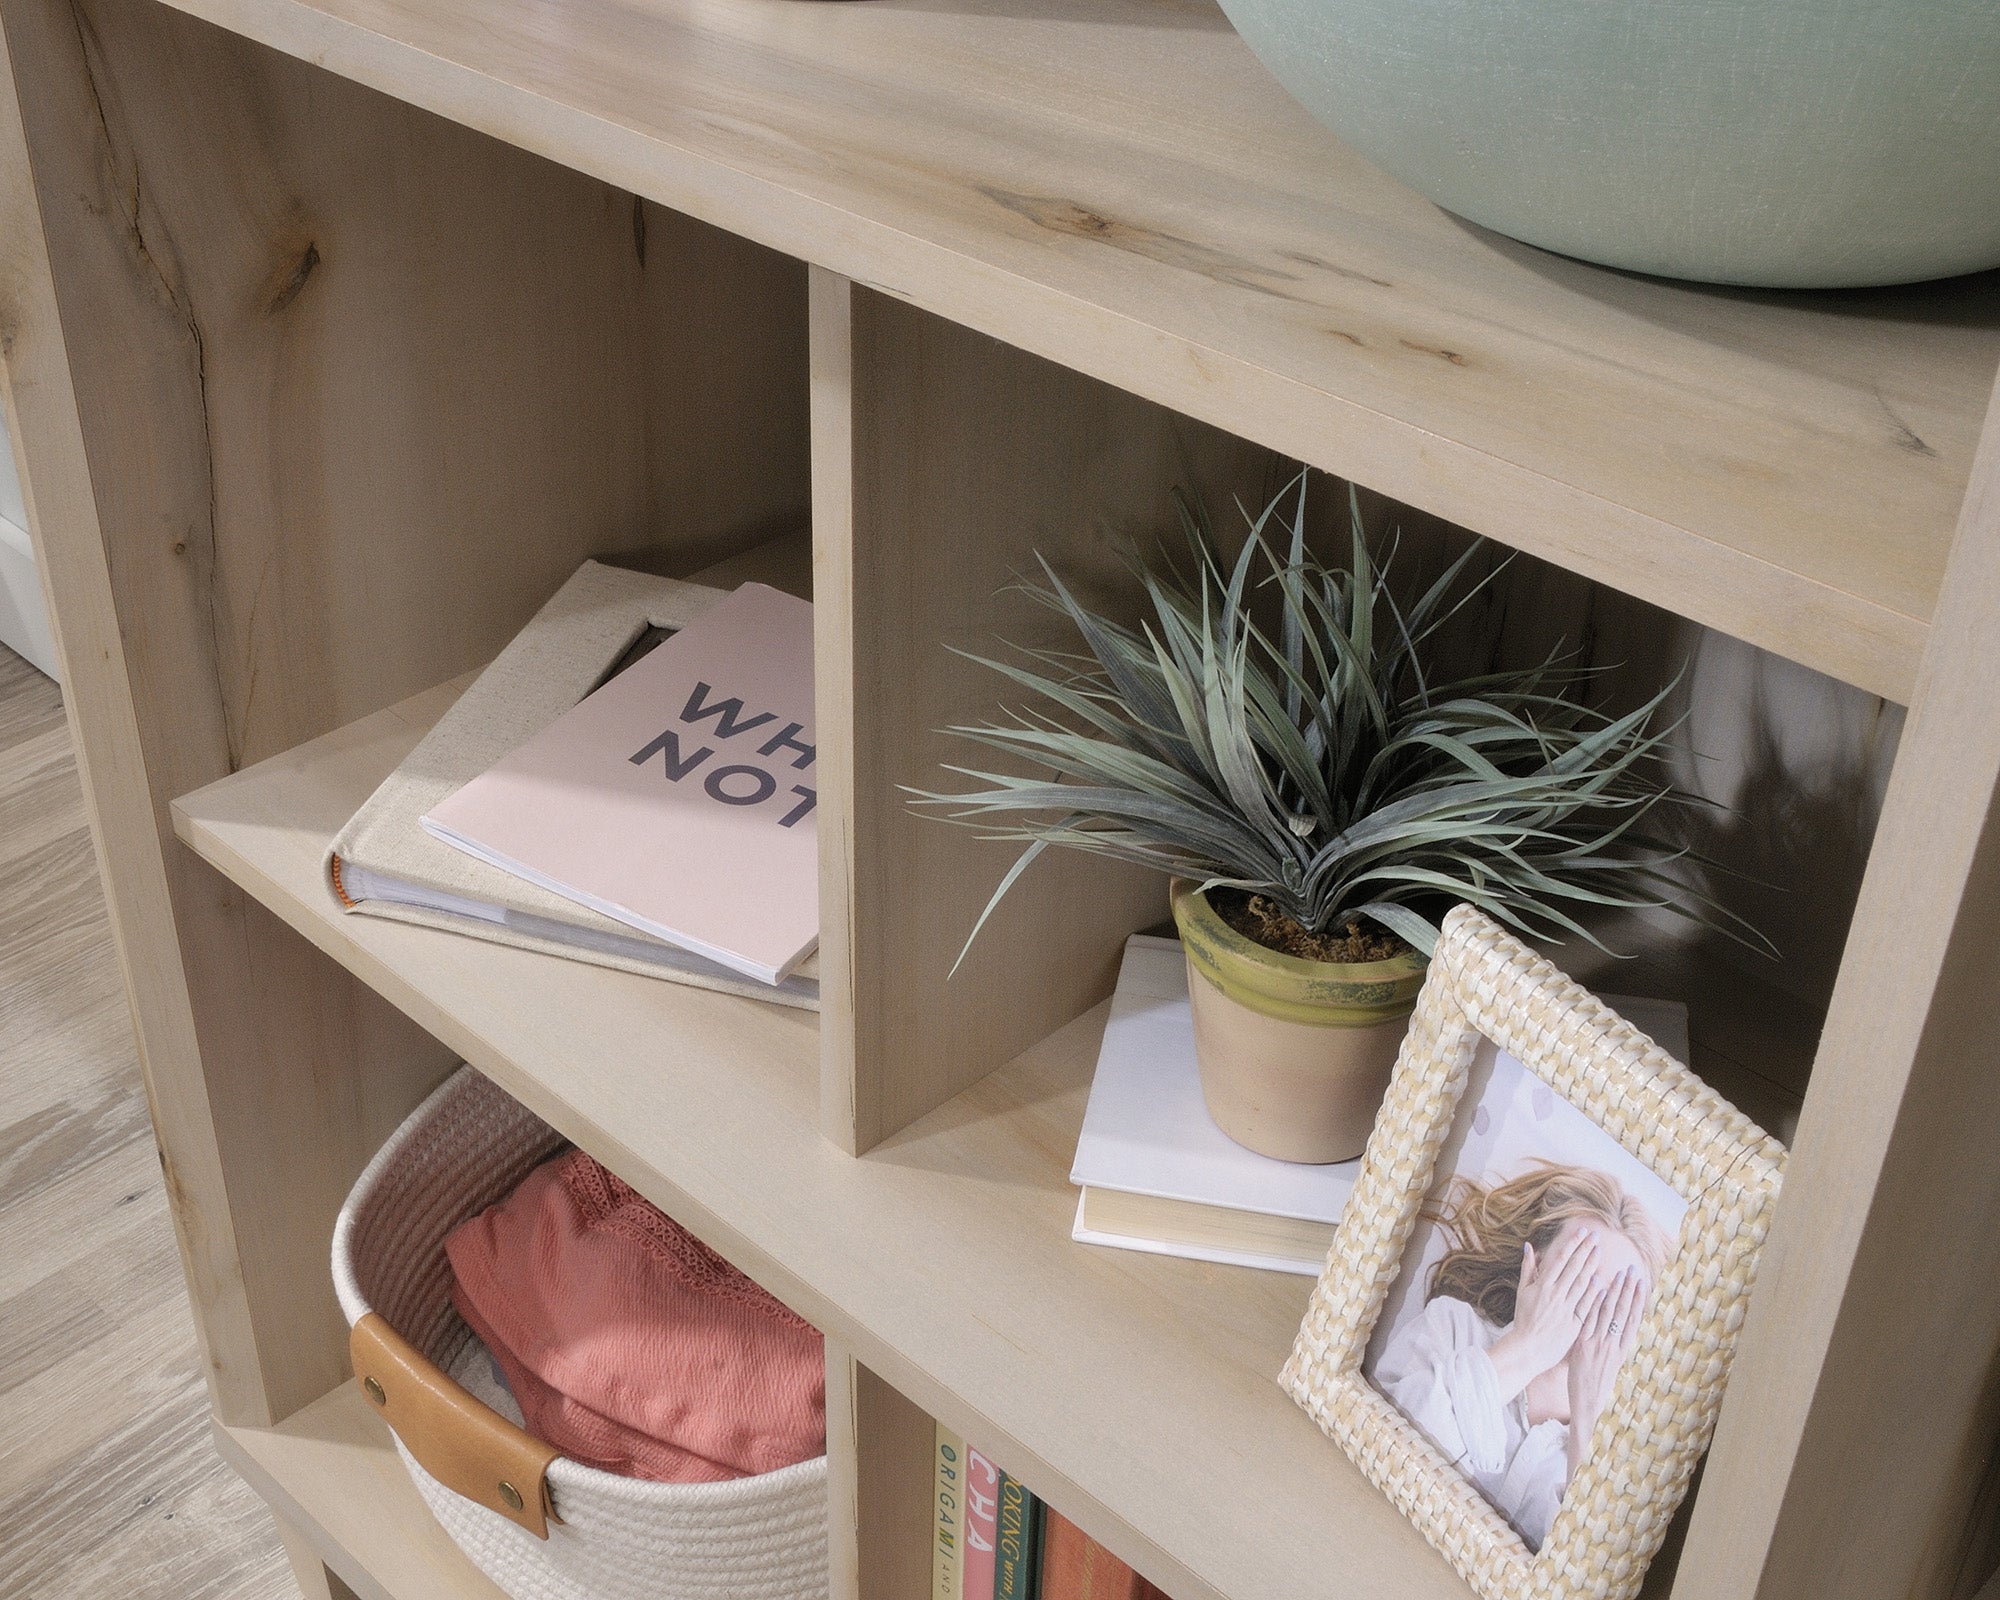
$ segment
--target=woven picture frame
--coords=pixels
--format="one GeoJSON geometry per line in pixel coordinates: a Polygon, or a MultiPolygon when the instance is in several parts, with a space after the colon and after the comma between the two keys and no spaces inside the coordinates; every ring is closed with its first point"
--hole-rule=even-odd
{"type": "Polygon", "coordinates": [[[1632,1600],[1709,1442],[1783,1169],[1785,1150],[1643,1034],[1485,915],[1463,905],[1448,916],[1384,1103],[1280,1383],[1486,1600],[1632,1600]],[[1538,1553],[1532,1551],[1500,1512],[1362,1373],[1363,1358],[1427,1198],[1481,1038],[1489,1039],[1591,1120],[1688,1203],[1676,1251],[1656,1283],[1633,1347],[1538,1553]]]}

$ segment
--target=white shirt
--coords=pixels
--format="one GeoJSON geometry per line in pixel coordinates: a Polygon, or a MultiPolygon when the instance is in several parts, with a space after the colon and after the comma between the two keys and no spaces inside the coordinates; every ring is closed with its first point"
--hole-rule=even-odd
{"type": "Polygon", "coordinates": [[[1531,1550],[1539,1550],[1562,1499],[1568,1476],[1568,1424],[1548,1419],[1530,1427],[1523,1395],[1501,1403],[1497,1371],[1486,1351],[1505,1331],[1487,1322],[1467,1302],[1441,1295],[1392,1337],[1373,1375],[1376,1384],[1511,1523],[1531,1550]]]}

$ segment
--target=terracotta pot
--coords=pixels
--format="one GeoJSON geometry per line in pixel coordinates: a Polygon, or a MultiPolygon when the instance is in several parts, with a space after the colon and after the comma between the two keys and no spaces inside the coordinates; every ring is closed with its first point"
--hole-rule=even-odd
{"type": "Polygon", "coordinates": [[[1301,1163],[1327,1163],[1357,1158],[1366,1144],[1428,965],[1425,957],[1411,949],[1383,961],[1350,964],[1314,962],[1272,951],[1232,929],[1191,883],[1175,881],[1171,900],[1187,959],[1195,1043],[1205,1101],[1214,1120],[1232,1139],[1261,1154],[1301,1163]]]}

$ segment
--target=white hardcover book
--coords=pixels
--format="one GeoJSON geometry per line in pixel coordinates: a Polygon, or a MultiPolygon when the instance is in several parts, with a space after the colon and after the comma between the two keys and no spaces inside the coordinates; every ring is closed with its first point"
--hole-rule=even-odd
{"type": "MultiPolygon", "coordinates": [[[[1072,1237],[1081,1242],[1312,1276],[1318,1275],[1360,1162],[1305,1166],[1261,1156],[1234,1142],[1208,1117],[1195,1058],[1183,949],[1177,939],[1135,934],[1127,944],[1070,1177],[1082,1189],[1072,1237]]],[[[1606,998],[1609,1004],[1681,1059],[1687,1052],[1686,1007],[1677,1002],[1606,998]]]]}

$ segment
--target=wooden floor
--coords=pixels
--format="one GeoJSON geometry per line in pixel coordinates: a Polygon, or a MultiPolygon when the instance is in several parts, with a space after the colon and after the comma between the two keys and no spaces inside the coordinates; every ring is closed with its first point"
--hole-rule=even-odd
{"type": "Polygon", "coordinates": [[[110,939],[59,690],[0,646],[0,1600],[296,1600],[297,1593],[268,1513],[215,1454],[207,1430],[204,1394],[123,994],[110,939]]]}

